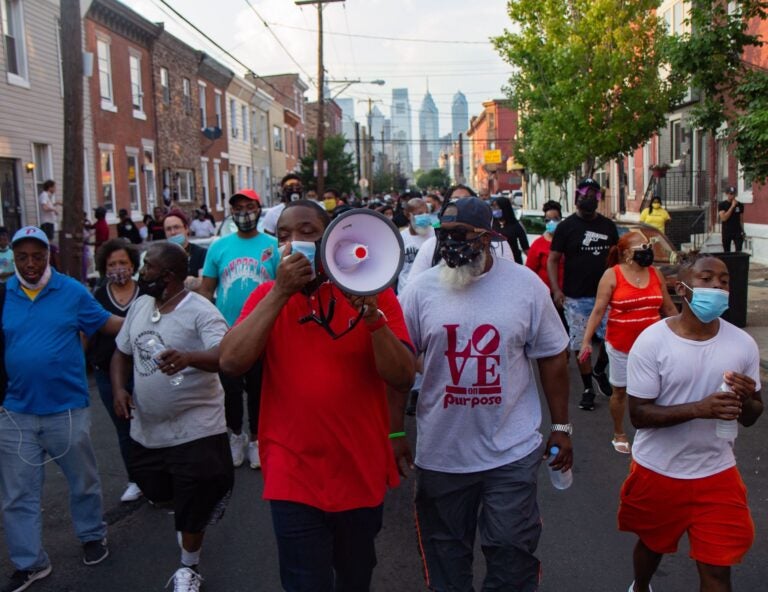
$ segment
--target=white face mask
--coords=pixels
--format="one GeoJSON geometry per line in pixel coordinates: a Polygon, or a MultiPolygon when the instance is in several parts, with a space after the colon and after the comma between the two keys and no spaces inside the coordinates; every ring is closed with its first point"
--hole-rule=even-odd
{"type": "Polygon", "coordinates": [[[52,274],[50,264],[48,263],[44,272],[40,279],[37,283],[33,284],[25,280],[20,273],[17,267],[14,264],[15,274],[21,285],[29,290],[35,291],[43,288],[47,284],[50,279],[52,274]]]}

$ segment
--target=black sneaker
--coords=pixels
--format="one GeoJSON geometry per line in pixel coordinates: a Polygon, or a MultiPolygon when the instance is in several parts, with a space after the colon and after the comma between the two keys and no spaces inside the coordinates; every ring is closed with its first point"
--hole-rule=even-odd
{"type": "Polygon", "coordinates": [[[15,571],[6,584],[0,591],[1,592],[20,592],[26,589],[36,581],[46,577],[52,572],[52,566],[50,565],[36,570],[19,570],[15,571]]]}
{"type": "Polygon", "coordinates": [[[83,544],[83,563],[86,565],[94,565],[99,563],[109,556],[109,552],[106,538],[98,540],[90,541],[83,544]]]}
{"type": "Polygon", "coordinates": [[[593,377],[597,383],[598,389],[602,395],[608,397],[612,396],[612,387],[609,381],[608,374],[605,372],[601,373],[593,372],[593,377]]]}
{"type": "Polygon", "coordinates": [[[590,411],[595,409],[594,398],[595,400],[595,392],[591,389],[585,389],[582,395],[581,403],[580,401],[579,406],[580,409],[590,411]]]}

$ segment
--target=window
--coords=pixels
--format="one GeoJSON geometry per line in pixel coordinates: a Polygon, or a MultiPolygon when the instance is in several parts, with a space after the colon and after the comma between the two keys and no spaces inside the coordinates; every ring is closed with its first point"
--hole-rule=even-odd
{"type": "Polygon", "coordinates": [[[745,174],[740,163],[737,162],[738,172],[737,184],[738,196],[739,201],[746,203],[753,203],[753,176],[750,174],[745,174]]]}
{"type": "Polygon", "coordinates": [[[247,115],[248,117],[247,108],[245,105],[241,105],[241,123],[243,132],[242,137],[243,142],[248,142],[247,134],[248,126],[247,115]]]}
{"type": "Polygon", "coordinates": [[[216,127],[222,130],[222,106],[221,102],[222,98],[221,96],[221,92],[217,90],[214,96],[214,102],[216,122],[216,127]]]}
{"type": "Polygon", "coordinates": [[[3,0],[2,25],[4,37],[4,44],[7,64],[6,64],[9,83],[28,87],[27,56],[21,0],[3,0]]]}
{"type": "Polygon", "coordinates": [[[254,187],[253,178],[253,172],[251,167],[246,167],[246,169],[247,187],[252,188],[254,187]]]}
{"type": "Polygon", "coordinates": [[[243,168],[241,165],[237,165],[236,169],[237,179],[237,190],[240,190],[244,188],[243,179],[243,168]]]}
{"type": "Polygon", "coordinates": [[[251,142],[253,146],[258,146],[258,128],[257,123],[256,110],[252,108],[251,113],[250,121],[251,129],[251,142]]]}
{"type": "Polygon", "coordinates": [[[34,144],[33,146],[35,167],[34,172],[37,196],[43,191],[42,187],[46,180],[54,178],[51,155],[51,146],[47,144],[34,144]]]}
{"type": "Polygon", "coordinates": [[[114,110],[114,105],[112,87],[111,60],[110,53],[110,46],[108,42],[102,39],[97,39],[97,52],[99,76],[99,84],[102,109],[114,110]]]}
{"type": "Polygon", "coordinates": [[[143,111],[143,93],[141,79],[141,59],[139,55],[129,55],[129,64],[133,113],[134,117],[145,118],[143,111]]]}
{"type": "Polygon", "coordinates": [[[154,153],[152,148],[145,147],[143,151],[144,157],[144,162],[143,166],[147,195],[148,207],[154,207],[157,203],[156,184],[154,162],[154,153]]]}
{"type": "Polygon", "coordinates": [[[636,189],[635,178],[635,156],[634,152],[629,154],[627,164],[627,188],[630,198],[634,198],[636,189]]]}
{"type": "Polygon", "coordinates": [[[396,114],[405,114],[405,105],[401,103],[399,103],[395,105],[396,114]]]}
{"type": "Polygon", "coordinates": [[[201,129],[205,129],[207,127],[206,118],[207,120],[206,109],[206,87],[205,83],[198,81],[199,99],[200,125],[201,129]]]}
{"type": "Polygon", "coordinates": [[[488,116],[488,129],[490,130],[494,130],[495,128],[495,114],[493,113],[489,113],[488,116]]]}
{"type": "Polygon", "coordinates": [[[273,146],[274,150],[279,151],[283,151],[282,131],[279,126],[273,126],[273,146]]]}
{"type": "Polygon", "coordinates": [[[210,207],[209,196],[209,191],[208,158],[201,158],[201,179],[203,198],[203,203],[208,207],[210,207]]]}
{"type": "Polygon", "coordinates": [[[673,7],[674,31],[675,35],[682,35],[684,32],[684,11],[683,0],[679,0],[679,1],[675,3],[673,7]]]}
{"type": "Polygon", "coordinates": [[[671,141],[670,145],[671,149],[670,159],[673,163],[679,161],[682,157],[683,129],[681,120],[670,121],[671,137],[671,141]]]}
{"type": "Polygon", "coordinates": [[[130,208],[132,212],[141,212],[140,193],[138,161],[138,151],[136,151],[127,155],[127,167],[128,189],[130,204],[130,208]]]}
{"type": "Polygon", "coordinates": [[[236,103],[234,99],[230,99],[230,107],[231,129],[231,138],[238,138],[237,115],[236,103]]]}
{"type": "Polygon", "coordinates": [[[160,70],[160,80],[162,96],[162,102],[166,105],[170,105],[170,93],[169,72],[167,68],[161,67],[160,70]]]}
{"type": "Polygon", "coordinates": [[[114,212],[114,195],[115,197],[114,179],[113,154],[111,150],[100,150],[100,167],[102,191],[102,196],[101,205],[109,212],[114,212]]]}
{"type": "Polygon", "coordinates": [[[182,82],[183,90],[183,101],[184,109],[186,114],[190,114],[192,111],[191,84],[189,78],[183,78],[182,82]]]}
{"type": "Polygon", "coordinates": [[[221,182],[220,161],[214,161],[213,168],[215,199],[216,206],[220,211],[222,208],[222,199],[221,182]]]}
{"type": "Polygon", "coordinates": [[[262,113],[259,118],[259,130],[260,142],[264,150],[267,150],[268,146],[268,131],[266,114],[262,113]]]}
{"type": "Polygon", "coordinates": [[[189,202],[193,201],[194,193],[194,182],[193,171],[189,170],[177,170],[177,188],[179,201],[184,202],[189,202]]]}

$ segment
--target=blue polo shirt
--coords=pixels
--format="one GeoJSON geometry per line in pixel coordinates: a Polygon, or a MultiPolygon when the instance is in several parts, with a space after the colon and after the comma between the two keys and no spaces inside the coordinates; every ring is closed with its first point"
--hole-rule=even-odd
{"type": "Polygon", "coordinates": [[[5,362],[8,375],[8,388],[3,406],[13,412],[37,415],[46,415],[89,406],[89,398],[84,355],[79,336],[80,330],[89,336],[105,324],[110,315],[78,281],[52,270],[51,279],[33,301],[26,295],[16,277],[11,277],[6,284],[6,297],[2,319],[5,342],[5,362]]]}

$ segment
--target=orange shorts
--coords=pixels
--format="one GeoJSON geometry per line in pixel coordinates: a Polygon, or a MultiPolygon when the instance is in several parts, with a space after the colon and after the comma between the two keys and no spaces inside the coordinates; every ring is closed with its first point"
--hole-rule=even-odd
{"type": "Polygon", "coordinates": [[[747,503],[746,489],[736,466],[711,476],[697,479],[677,479],[664,476],[632,462],[630,473],[621,489],[618,517],[619,530],[635,533],[646,546],[654,552],[664,554],[676,552],[680,538],[687,531],[690,544],[690,556],[695,560],[709,565],[728,566],[740,563],[753,542],[755,529],[747,503]]]}

